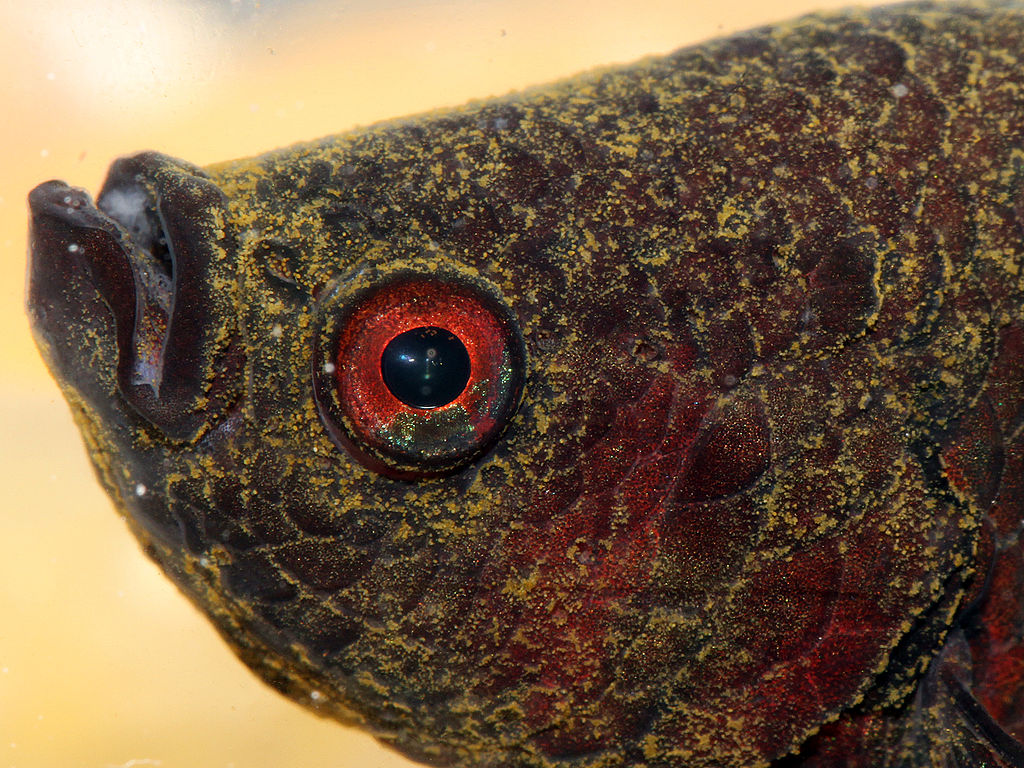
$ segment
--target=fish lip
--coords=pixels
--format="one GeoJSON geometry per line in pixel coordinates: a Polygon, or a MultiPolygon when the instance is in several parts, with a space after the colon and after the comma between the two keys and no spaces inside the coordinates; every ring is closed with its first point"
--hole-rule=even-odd
{"type": "Polygon", "coordinates": [[[59,180],[50,180],[35,187],[29,194],[28,200],[34,223],[41,217],[49,216],[64,222],[73,227],[106,229],[118,227],[113,219],[98,209],[94,204],[89,193],[59,180]]]}
{"type": "Polygon", "coordinates": [[[84,336],[86,329],[93,331],[93,344],[111,329],[102,330],[107,321],[97,317],[99,297],[113,323],[113,339],[121,362],[130,347],[135,321],[136,291],[132,247],[127,234],[118,222],[99,209],[86,191],[53,179],[39,185],[29,193],[30,224],[27,287],[27,308],[35,337],[49,364],[62,378],[78,385],[104,373],[96,370],[91,378],[83,368],[90,365],[90,350],[65,343],[68,336],[84,336]]]}

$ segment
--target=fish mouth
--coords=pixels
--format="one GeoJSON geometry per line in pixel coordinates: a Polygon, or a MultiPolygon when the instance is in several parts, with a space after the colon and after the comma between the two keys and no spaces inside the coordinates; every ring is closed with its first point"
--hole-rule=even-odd
{"type": "Polygon", "coordinates": [[[201,170],[154,152],[115,161],[95,204],[87,192],[60,181],[47,181],[28,195],[31,215],[27,305],[37,343],[56,377],[96,406],[109,400],[111,384],[138,414],[176,440],[194,439],[208,426],[212,401],[226,399],[226,384],[217,378],[233,340],[234,315],[223,287],[231,285],[225,251],[234,252],[223,227],[225,204],[223,194],[201,170]],[[110,361],[112,347],[116,352],[116,362],[110,361]]]}

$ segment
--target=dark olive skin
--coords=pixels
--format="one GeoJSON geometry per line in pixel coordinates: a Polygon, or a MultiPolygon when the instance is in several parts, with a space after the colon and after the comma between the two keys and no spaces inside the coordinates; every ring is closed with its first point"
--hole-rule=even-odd
{"type": "Polygon", "coordinates": [[[210,618],[241,658],[274,687],[324,714],[362,725],[416,760],[468,768],[648,768],[734,766],[1024,766],[1024,11],[1017,4],[906,6],[801,19],[514,96],[378,126],[203,170],[153,152],[117,161],[97,198],[54,181],[33,190],[29,309],[37,341],[72,408],[101,481],[150,556],[210,618]],[[386,344],[413,328],[437,328],[458,338],[467,369],[434,400],[383,381],[386,344]]]}

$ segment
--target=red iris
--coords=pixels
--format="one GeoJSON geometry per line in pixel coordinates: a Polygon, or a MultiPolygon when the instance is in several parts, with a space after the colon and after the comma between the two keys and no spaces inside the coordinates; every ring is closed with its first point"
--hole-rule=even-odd
{"type": "MultiPolygon", "coordinates": [[[[504,427],[516,405],[521,389],[524,357],[522,343],[510,313],[489,290],[462,277],[399,273],[347,296],[329,295],[321,312],[321,325],[314,361],[314,385],[321,417],[336,443],[373,470],[400,477],[439,474],[456,468],[491,444],[504,427]],[[416,331],[442,336],[468,356],[469,372],[464,386],[456,388],[441,404],[420,408],[397,396],[382,374],[382,357],[392,340],[416,331]]],[[[425,351],[438,354],[432,346],[425,351]]]]}

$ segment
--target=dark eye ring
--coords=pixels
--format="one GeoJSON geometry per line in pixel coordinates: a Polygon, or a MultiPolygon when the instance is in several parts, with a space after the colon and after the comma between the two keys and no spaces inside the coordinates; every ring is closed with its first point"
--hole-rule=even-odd
{"type": "Polygon", "coordinates": [[[314,395],[322,421],[334,443],[372,470],[396,477],[420,477],[446,473],[460,467],[490,446],[505,427],[521,396],[526,354],[514,316],[494,288],[481,280],[458,273],[405,270],[388,274],[362,273],[353,279],[340,281],[320,298],[313,356],[314,395]]]}

